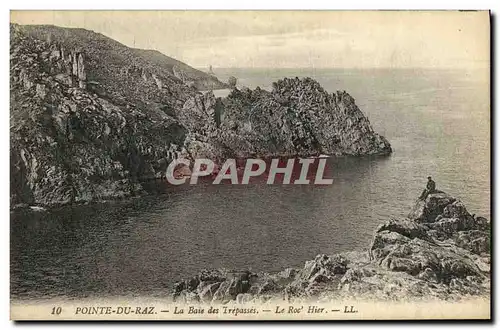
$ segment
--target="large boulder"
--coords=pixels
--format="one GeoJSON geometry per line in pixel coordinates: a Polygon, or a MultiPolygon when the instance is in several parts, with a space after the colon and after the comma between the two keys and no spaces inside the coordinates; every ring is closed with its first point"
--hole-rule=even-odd
{"type": "Polygon", "coordinates": [[[402,271],[414,276],[418,276],[428,268],[435,274],[440,281],[449,282],[453,277],[462,278],[468,276],[481,276],[481,272],[465,253],[458,253],[417,238],[412,240],[405,244],[396,246],[389,254],[379,261],[381,267],[394,271],[402,271]]]}
{"type": "Polygon", "coordinates": [[[488,254],[491,248],[490,237],[489,232],[478,230],[471,230],[467,231],[459,231],[455,239],[455,244],[460,247],[478,255],[484,254],[488,254]]]}
{"type": "Polygon", "coordinates": [[[393,231],[384,230],[376,232],[370,246],[369,251],[371,260],[379,260],[383,258],[389,254],[394,248],[396,246],[402,245],[408,243],[411,239],[405,236],[393,231]]]}
{"type": "Polygon", "coordinates": [[[406,219],[392,219],[385,223],[380,225],[375,232],[379,232],[386,231],[395,232],[411,239],[416,238],[424,239],[425,240],[430,240],[429,236],[427,232],[428,228],[425,227],[420,224],[413,221],[405,218],[406,219]]]}
{"type": "Polygon", "coordinates": [[[439,192],[432,193],[427,196],[425,200],[417,200],[417,201],[408,216],[408,218],[419,223],[430,223],[436,221],[437,216],[442,214],[445,208],[457,200],[455,198],[443,192],[437,191],[439,192]]]}

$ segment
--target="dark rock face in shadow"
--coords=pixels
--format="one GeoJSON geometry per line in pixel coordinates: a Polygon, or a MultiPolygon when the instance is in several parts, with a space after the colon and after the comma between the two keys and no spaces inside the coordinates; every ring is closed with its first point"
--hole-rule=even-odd
{"type": "Polygon", "coordinates": [[[10,142],[11,164],[11,207],[21,204],[56,205],[130,196],[142,191],[141,180],[145,177],[160,177],[162,162],[181,152],[187,130],[168,114],[170,109],[181,106],[187,98],[197,93],[163,68],[159,60],[149,64],[148,57],[99,34],[83,29],[68,29],[51,26],[27,26],[11,25],[10,62],[10,83],[11,117],[10,142]]]}
{"type": "Polygon", "coordinates": [[[245,278],[241,277],[237,280],[220,271],[212,271],[218,276],[211,276],[210,291],[199,285],[191,285],[193,279],[177,283],[174,298],[181,301],[228,301],[235,300],[239,302],[264,301],[275,297],[289,301],[307,299],[322,301],[350,298],[374,300],[418,300],[433,299],[452,300],[461,299],[471,295],[488,297],[490,293],[490,224],[485,218],[471,216],[463,203],[455,198],[443,192],[435,192],[422,201],[418,200],[410,213],[410,217],[402,219],[392,219],[380,225],[376,231],[367,251],[341,253],[333,256],[319,255],[313,260],[307,261],[302,269],[287,269],[277,273],[255,273],[245,272],[245,278]]]}
{"type": "Polygon", "coordinates": [[[214,148],[204,148],[202,152],[213,149],[219,152],[209,158],[264,156],[278,155],[287,156],[299,156],[325,154],[332,155],[389,155],[392,151],[389,142],[382,136],[374,132],[368,120],[356,105],[354,99],[345,91],[329,94],[312,78],[292,79],[285,78],[274,83],[272,91],[243,89],[235,89],[224,99],[217,101],[212,93],[208,93],[203,96],[196,96],[187,101],[177,116],[196,136],[188,150],[193,150],[192,154],[196,154],[197,146],[205,144],[214,145],[214,148]]]}

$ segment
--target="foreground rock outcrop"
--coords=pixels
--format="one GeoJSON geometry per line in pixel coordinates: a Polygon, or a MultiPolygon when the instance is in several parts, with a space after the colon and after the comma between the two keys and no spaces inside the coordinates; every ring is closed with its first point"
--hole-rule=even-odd
{"type": "Polygon", "coordinates": [[[350,298],[366,300],[405,300],[432,299],[453,300],[476,296],[483,296],[489,299],[490,289],[490,224],[485,218],[472,216],[462,202],[443,192],[436,192],[417,202],[407,218],[390,220],[380,225],[376,231],[367,251],[342,253],[330,256],[320,254],[313,260],[307,261],[302,269],[289,268],[274,274],[242,271],[205,270],[188,280],[177,282],[172,290],[175,300],[190,302],[216,302],[225,303],[234,300],[241,303],[253,301],[265,301],[274,297],[288,301],[301,300],[329,301],[350,298]]]}

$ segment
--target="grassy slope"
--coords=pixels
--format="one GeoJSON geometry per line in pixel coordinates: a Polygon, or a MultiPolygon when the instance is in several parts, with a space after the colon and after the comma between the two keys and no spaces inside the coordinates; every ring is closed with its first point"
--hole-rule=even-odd
{"type": "Polygon", "coordinates": [[[225,84],[217,80],[217,78],[193,68],[182,62],[154,50],[146,50],[130,48],[114,40],[99,33],[84,29],[78,28],[65,28],[48,25],[25,25],[20,27],[24,33],[36,38],[47,41],[56,41],[64,47],[73,50],[80,50],[89,55],[90,62],[94,64],[94,70],[91,70],[89,80],[100,80],[110,73],[108,68],[104,67],[100,67],[100,65],[123,67],[132,66],[147,69],[156,74],[166,75],[170,76],[173,80],[177,80],[173,73],[173,67],[176,66],[180,68],[185,72],[187,76],[195,81],[195,86],[200,90],[212,88],[214,89],[225,88],[225,84]]]}

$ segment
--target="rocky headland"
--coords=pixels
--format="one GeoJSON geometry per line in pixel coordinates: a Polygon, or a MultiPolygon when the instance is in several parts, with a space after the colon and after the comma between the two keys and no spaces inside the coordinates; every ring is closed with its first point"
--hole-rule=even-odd
{"type": "Polygon", "coordinates": [[[155,51],[130,48],[93,31],[49,26],[26,26],[11,24],[10,65],[10,139],[11,207],[26,205],[52,206],[124,197],[144,192],[144,181],[162,177],[169,162],[178,157],[194,158],[203,157],[218,161],[236,157],[304,156],[324,154],[335,155],[386,155],[392,152],[389,141],[375,132],[350,95],[345,92],[328,93],[313,79],[285,79],[275,82],[271,91],[234,89],[227,98],[216,98],[212,92],[204,93],[200,91],[228,87],[215,77],[194,69],[183,63],[155,51]]]}
{"type": "Polygon", "coordinates": [[[273,299],[289,301],[313,301],[324,302],[348,299],[386,301],[460,300],[475,297],[489,299],[490,291],[490,224],[487,219],[471,215],[461,201],[443,192],[431,193],[425,200],[417,200],[407,218],[387,220],[378,227],[366,251],[356,251],[331,255],[319,255],[309,261],[301,268],[288,268],[276,273],[256,273],[246,270],[231,271],[215,269],[202,271],[189,279],[175,283],[172,294],[175,301],[190,303],[222,303],[235,302],[240,303],[263,302],[273,299]]]}
{"type": "Polygon", "coordinates": [[[212,93],[197,95],[187,101],[177,115],[181,123],[189,129],[188,150],[196,157],[222,158],[221,159],[237,157],[302,156],[325,154],[338,156],[387,155],[392,152],[389,142],[374,131],[368,120],[356,105],[354,99],[344,91],[330,94],[323,89],[318,82],[310,78],[285,78],[273,83],[272,91],[268,91],[258,88],[251,90],[247,88],[241,90],[235,89],[225,98],[216,99],[212,93]]]}

